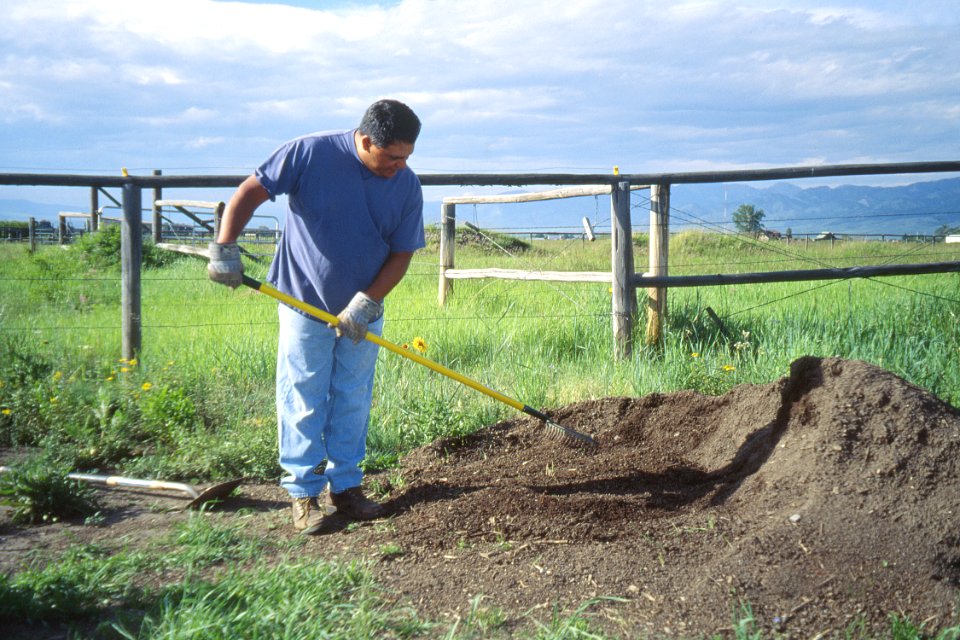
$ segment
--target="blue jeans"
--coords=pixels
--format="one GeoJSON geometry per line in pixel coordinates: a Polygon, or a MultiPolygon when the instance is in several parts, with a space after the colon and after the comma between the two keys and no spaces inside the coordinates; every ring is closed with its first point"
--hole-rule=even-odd
{"type": "MultiPolygon", "coordinates": [[[[360,485],[363,475],[358,463],[364,458],[378,345],[365,340],[356,345],[346,338],[337,338],[336,333],[323,322],[309,318],[280,303],[279,308],[279,332],[276,383],[280,465],[286,472],[280,483],[293,498],[318,496],[328,484],[335,493],[360,485]]],[[[369,331],[381,335],[383,317],[369,325],[369,331]]]]}

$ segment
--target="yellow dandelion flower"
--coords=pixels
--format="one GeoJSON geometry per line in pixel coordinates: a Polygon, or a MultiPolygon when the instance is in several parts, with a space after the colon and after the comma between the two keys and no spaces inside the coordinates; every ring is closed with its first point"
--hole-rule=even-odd
{"type": "Polygon", "coordinates": [[[104,379],[107,381],[113,381],[115,378],[114,374],[109,376],[104,379]]]}
{"type": "Polygon", "coordinates": [[[121,373],[126,373],[130,371],[131,370],[127,367],[121,367],[120,370],[121,373]]]}
{"type": "Polygon", "coordinates": [[[53,404],[57,404],[58,402],[58,397],[56,396],[50,398],[50,403],[53,404]]]}
{"type": "Polygon", "coordinates": [[[7,408],[2,408],[4,409],[0,410],[0,414],[5,415],[9,415],[12,413],[11,409],[7,408]]]}
{"type": "Polygon", "coordinates": [[[697,352],[693,352],[692,354],[691,352],[691,357],[693,358],[697,358],[701,355],[697,352]]]}
{"type": "Polygon", "coordinates": [[[56,382],[60,381],[62,379],[63,375],[62,371],[55,371],[53,375],[53,381],[56,382]]]}
{"type": "Polygon", "coordinates": [[[129,361],[130,366],[135,366],[138,364],[138,360],[135,358],[134,358],[129,361]]]}
{"type": "Polygon", "coordinates": [[[129,362],[127,359],[123,358],[122,358],[117,361],[117,362],[121,364],[128,364],[129,362]]]}
{"type": "Polygon", "coordinates": [[[727,372],[734,371],[735,367],[732,365],[727,364],[722,367],[722,370],[727,372]]]}
{"type": "Polygon", "coordinates": [[[147,391],[151,389],[153,385],[149,382],[144,382],[141,386],[142,391],[147,391]]]}
{"type": "Polygon", "coordinates": [[[425,353],[429,347],[423,338],[418,336],[413,339],[412,345],[414,349],[421,353],[425,353]]]}

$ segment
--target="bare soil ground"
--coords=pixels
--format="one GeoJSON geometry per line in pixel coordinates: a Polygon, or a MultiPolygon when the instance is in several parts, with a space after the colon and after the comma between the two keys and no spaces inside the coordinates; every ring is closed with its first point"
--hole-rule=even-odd
{"type": "MultiPolygon", "coordinates": [[[[555,421],[595,436],[600,445],[582,450],[545,437],[541,425],[526,416],[497,424],[460,441],[439,441],[406,456],[385,499],[390,518],[357,527],[335,522],[327,534],[310,538],[303,553],[329,558],[369,558],[391,598],[435,620],[465,618],[478,595],[482,607],[499,608],[509,616],[505,634],[527,614],[547,622],[557,609],[567,614],[594,598],[586,612],[596,626],[614,637],[677,637],[730,636],[738,603],[749,603],[765,637],[840,636],[857,621],[871,634],[887,635],[890,613],[900,613],[930,631],[960,625],[960,411],[890,373],[865,362],[807,357],[795,361],[788,377],[766,385],[743,385],[718,398],[685,392],[583,402],[549,412],[555,421]]],[[[25,529],[1,524],[0,570],[12,572],[25,551],[42,547],[53,549],[90,539],[115,540],[134,530],[159,535],[185,514],[156,509],[157,496],[112,490],[107,525],[95,528],[71,522],[25,529]]],[[[255,512],[250,531],[267,536],[292,536],[285,494],[275,485],[244,484],[214,517],[235,517],[238,509],[255,512]]],[[[367,479],[383,487],[387,475],[367,479]]]]}

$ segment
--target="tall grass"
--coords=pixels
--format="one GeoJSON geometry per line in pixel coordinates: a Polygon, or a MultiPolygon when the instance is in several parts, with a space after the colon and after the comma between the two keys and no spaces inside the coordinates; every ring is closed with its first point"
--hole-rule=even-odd
{"type": "MultiPolygon", "coordinates": [[[[418,253],[407,277],[389,297],[385,338],[409,346],[418,337],[426,344],[426,356],[528,405],[547,408],[595,398],[690,389],[717,395],[741,383],[766,383],[786,374],[791,361],[805,354],[863,359],[888,369],[955,405],[960,404],[960,322],[960,276],[953,274],[834,281],[671,289],[663,346],[643,346],[643,317],[638,319],[634,354],[625,362],[613,359],[609,284],[458,280],[446,307],[436,303],[437,249],[432,247],[418,253]]],[[[0,247],[0,350],[0,417],[7,444],[56,445],[61,458],[83,467],[107,467],[189,479],[238,474],[275,478],[273,387],[277,303],[249,289],[232,290],[209,283],[199,260],[182,257],[152,258],[143,275],[143,350],[135,364],[119,362],[119,272],[102,247],[45,248],[33,255],[16,245],[0,247]]],[[[378,368],[370,438],[370,467],[389,465],[406,450],[442,436],[470,431],[514,414],[514,410],[414,363],[383,350],[378,368]]],[[[956,259],[960,251],[955,245],[898,243],[762,243],[736,237],[687,232],[672,239],[672,274],[800,269],[825,266],[956,259]]],[[[538,241],[528,248],[473,245],[458,248],[457,265],[557,270],[607,270],[610,257],[606,242],[538,241]]],[[[247,272],[262,279],[267,265],[247,262],[247,272]]],[[[638,271],[643,269],[645,238],[637,236],[638,271]]]]}

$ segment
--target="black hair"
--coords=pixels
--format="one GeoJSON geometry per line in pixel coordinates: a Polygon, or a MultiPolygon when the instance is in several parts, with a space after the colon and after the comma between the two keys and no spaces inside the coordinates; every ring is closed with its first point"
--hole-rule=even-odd
{"type": "Polygon", "coordinates": [[[406,105],[396,100],[384,99],[372,104],[366,111],[359,125],[359,132],[363,135],[367,135],[376,146],[383,148],[398,142],[414,144],[420,132],[421,122],[414,112],[406,105]]]}

